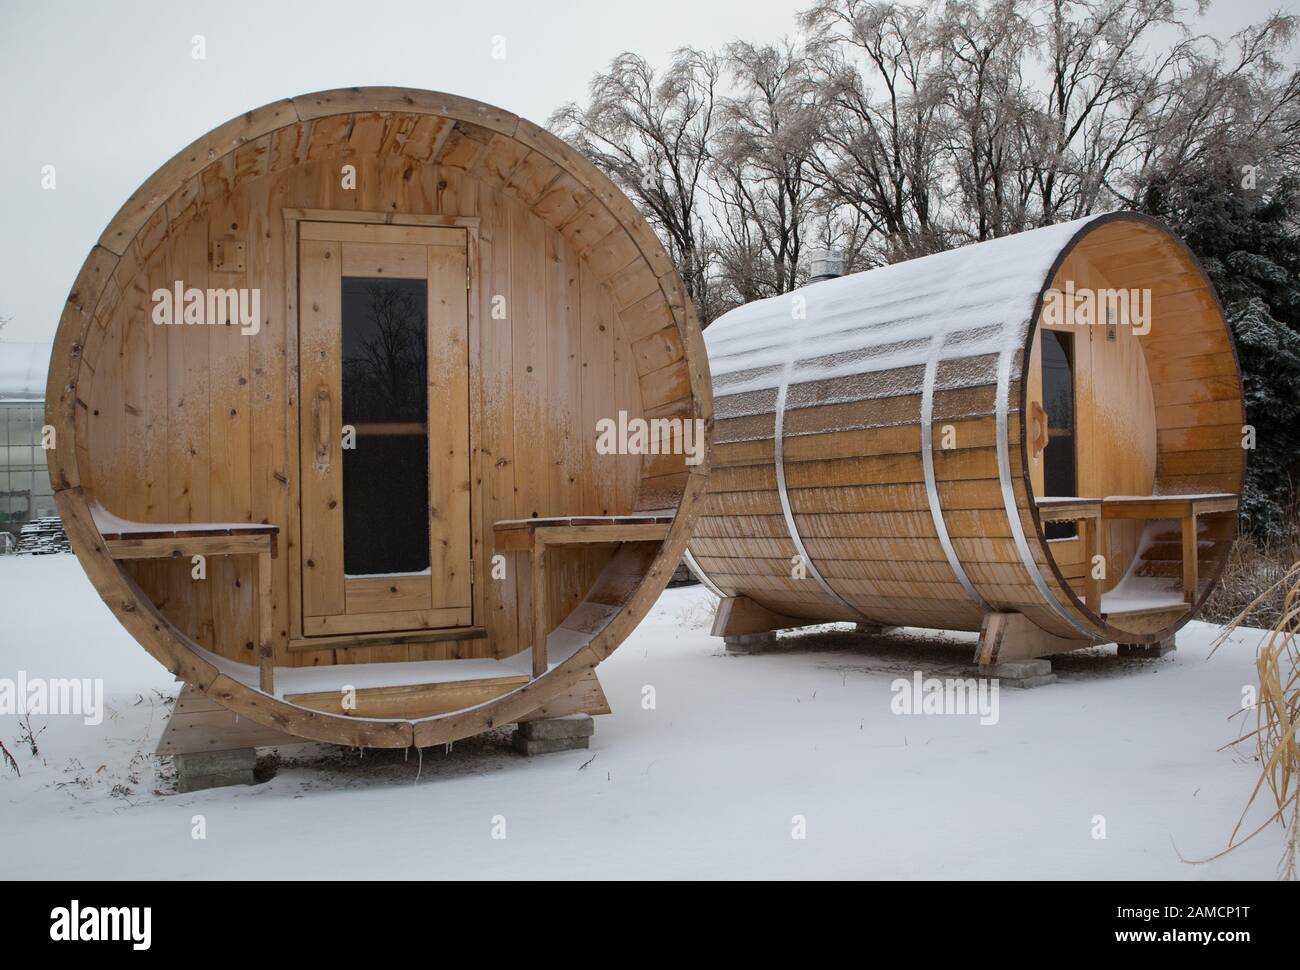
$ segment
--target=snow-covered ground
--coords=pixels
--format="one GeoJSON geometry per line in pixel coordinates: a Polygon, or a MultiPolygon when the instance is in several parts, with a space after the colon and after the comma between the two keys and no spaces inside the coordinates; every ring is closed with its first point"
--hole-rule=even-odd
{"type": "Polygon", "coordinates": [[[1274,831],[1205,866],[1187,864],[1221,850],[1257,777],[1250,746],[1222,749],[1239,734],[1242,688],[1252,683],[1255,636],[1244,634],[1209,656],[1216,628],[1197,623],[1180,633],[1178,652],[1155,662],[1119,660],[1112,646],[1057,659],[1058,684],[1025,691],[1000,690],[997,724],[982,726],[977,715],[892,714],[895,678],[959,676],[971,654],[969,635],[896,637],[866,646],[839,632],[804,635],[787,653],[729,658],[708,631],[712,599],[697,587],[666,592],[647,621],[598,671],[615,713],[599,719],[591,750],[525,759],[510,752],[504,732],[424,753],[346,751],[314,745],[283,749],[270,782],[178,796],[153,751],[178,685],[118,626],[71,556],[0,557],[0,678],[103,677],[108,713],[97,727],[68,716],[32,718],[39,755],[20,742],[18,717],[0,714],[0,739],[18,759],[22,778],[0,765],[0,864],[10,877],[118,878],[761,877],[1176,879],[1273,878],[1280,841],[1274,831]],[[207,838],[192,837],[200,815],[207,838]],[[653,686],[653,710],[642,704],[653,686]]]}

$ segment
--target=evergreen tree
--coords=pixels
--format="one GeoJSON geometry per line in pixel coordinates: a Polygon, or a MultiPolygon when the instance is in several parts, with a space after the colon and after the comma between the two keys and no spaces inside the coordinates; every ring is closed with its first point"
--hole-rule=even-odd
{"type": "Polygon", "coordinates": [[[1243,379],[1248,424],[1256,430],[1256,448],[1249,453],[1247,477],[1242,501],[1243,527],[1260,537],[1283,535],[1294,510],[1300,469],[1300,234],[1296,227],[1300,209],[1300,185],[1291,173],[1265,187],[1246,188],[1251,181],[1241,167],[1222,160],[1150,184],[1144,197],[1146,211],[1166,221],[1199,257],[1221,300],[1236,343],[1243,379]]]}

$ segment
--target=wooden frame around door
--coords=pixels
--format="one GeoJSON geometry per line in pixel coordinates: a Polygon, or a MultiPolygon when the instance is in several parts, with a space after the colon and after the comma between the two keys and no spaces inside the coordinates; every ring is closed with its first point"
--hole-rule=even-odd
{"type": "MultiPolygon", "coordinates": [[[[476,624],[484,615],[484,565],[480,454],[482,401],[481,388],[481,317],[479,218],[384,212],[328,210],[285,207],[282,211],[284,228],[284,317],[286,329],[286,379],[294,391],[289,397],[285,416],[286,454],[294,457],[287,475],[287,517],[286,544],[289,555],[297,558],[302,525],[300,512],[301,488],[297,465],[299,424],[303,403],[298,400],[300,369],[299,352],[298,269],[299,223],[310,222],[365,223],[378,225],[457,228],[466,230],[467,244],[468,289],[467,304],[469,383],[470,565],[472,616],[476,624]]],[[[301,571],[289,568],[289,651],[310,651],[347,646],[348,634],[328,636],[306,636],[303,621],[303,599],[301,571]]],[[[357,634],[358,640],[375,641],[377,634],[357,634]]],[[[454,636],[458,626],[448,630],[454,636]]]]}

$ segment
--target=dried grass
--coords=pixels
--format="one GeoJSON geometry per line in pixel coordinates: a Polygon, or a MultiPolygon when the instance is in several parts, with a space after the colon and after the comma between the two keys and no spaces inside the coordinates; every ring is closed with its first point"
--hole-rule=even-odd
{"type": "Polygon", "coordinates": [[[1200,618],[1210,622],[1270,629],[1284,616],[1284,603],[1288,588],[1284,581],[1295,563],[1300,562],[1300,523],[1296,523],[1286,539],[1257,540],[1249,536],[1240,536],[1234,544],[1220,578],[1200,614],[1200,618]]]}
{"type": "Polygon", "coordinates": [[[1278,868],[1283,879],[1296,880],[1300,863],[1300,740],[1296,735],[1300,725],[1300,620],[1300,556],[1296,557],[1282,575],[1259,592],[1229,621],[1215,645],[1216,650],[1237,627],[1251,625],[1251,617],[1270,616],[1269,633],[1258,648],[1256,663],[1258,682],[1255,729],[1244,733],[1237,744],[1253,740],[1261,774],[1229,839],[1227,853],[1277,823],[1284,832],[1284,853],[1278,868]],[[1245,817],[1266,791],[1272,802],[1272,812],[1259,826],[1243,836],[1245,817]]]}

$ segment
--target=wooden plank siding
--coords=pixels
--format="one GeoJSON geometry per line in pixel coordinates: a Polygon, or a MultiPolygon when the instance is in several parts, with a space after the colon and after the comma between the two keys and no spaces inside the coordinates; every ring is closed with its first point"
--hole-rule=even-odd
{"type": "MultiPolygon", "coordinates": [[[[261,522],[279,526],[284,548],[272,564],[274,659],[281,666],[511,655],[526,646],[532,596],[512,560],[504,583],[490,580],[492,522],[515,517],[632,513],[649,494],[660,507],[684,489],[686,467],[642,466],[639,456],[595,455],[595,421],[667,406],[695,414],[679,320],[641,250],[600,197],[551,160],[541,144],[532,148],[476,121],[375,110],[295,119],[279,112],[272,123],[259,116],[213,137],[238,141],[238,147],[185,182],[139,226],[124,215],[104,234],[122,253],[91,331],[79,430],[96,500],[122,518],[162,522],[261,522]],[[299,361],[294,300],[298,274],[282,209],[347,213],[388,213],[397,224],[404,218],[475,219],[476,239],[470,270],[477,282],[473,399],[473,544],[478,624],[489,634],[448,641],[303,648],[297,517],[300,413],[312,403],[297,400],[299,361]],[[153,326],[150,293],[180,280],[193,287],[261,288],[261,332],[245,337],[237,327],[153,326]],[[243,243],[244,269],[212,270],[213,246],[230,238],[243,243]],[[357,167],[355,190],[340,183],[344,164],[357,167]]],[[[188,564],[135,562],[124,566],[177,628],[225,658],[256,662],[256,562],[235,557],[209,563],[206,582],[191,580],[188,564]]],[[[556,557],[549,594],[551,616],[564,617],[578,604],[609,560],[612,547],[586,547],[556,557]]]]}
{"type": "MultiPolygon", "coordinates": [[[[792,579],[792,559],[797,553],[778,494],[774,428],[777,392],[745,381],[774,374],[770,358],[759,357],[753,369],[727,374],[718,381],[712,470],[708,492],[689,548],[699,567],[727,596],[747,596],[770,611],[815,622],[867,619],[875,623],[980,630],[983,608],[959,582],[937,532],[925,483],[921,437],[922,365],[906,366],[788,385],[782,439],[784,480],[796,530],[822,578],[859,616],[825,591],[814,578],[792,579]]],[[[1209,284],[1182,245],[1153,223],[1121,218],[1097,224],[1062,255],[1049,282],[1053,287],[1152,289],[1152,331],[1137,334],[1127,318],[1114,327],[1059,325],[1074,335],[1078,495],[1090,496],[1239,491],[1243,471],[1241,387],[1230,338],[1209,284]]],[[[1077,639],[1081,633],[1059,615],[1055,604],[1102,637],[1123,635],[1078,608],[1091,562],[1081,539],[1044,541],[1032,502],[1043,490],[1042,459],[1024,452],[1021,401],[1041,407],[1041,329],[1035,325],[1027,351],[1012,356],[1006,434],[1015,520],[1028,543],[1034,576],[1020,554],[999,471],[996,393],[989,356],[939,360],[931,423],[935,494],[948,540],[971,585],[990,610],[1020,612],[1049,633],[1077,639]],[[951,430],[954,448],[943,445],[944,428],[951,430]]],[[[1102,590],[1112,589],[1137,559],[1144,522],[1105,521],[1108,572],[1102,590]]],[[[1222,515],[1201,528],[1199,595],[1209,592],[1204,567],[1223,563],[1234,531],[1222,515]]],[[[710,348],[743,361],[753,343],[731,348],[724,340],[710,348]]],[[[905,314],[903,295],[891,290],[884,295],[893,313],[905,314]]],[[[1140,620],[1132,632],[1153,638],[1159,631],[1140,620]]],[[[801,347],[795,356],[805,364],[817,351],[801,347]]],[[[954,319],[948,335],[961,334],[962,323],[954,319]]],[[[862,306],[863,320],[878,308],[862,306]]]]}

